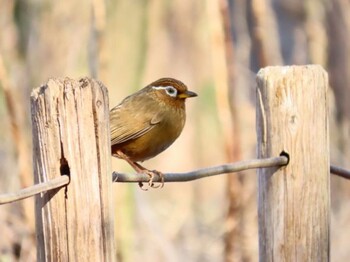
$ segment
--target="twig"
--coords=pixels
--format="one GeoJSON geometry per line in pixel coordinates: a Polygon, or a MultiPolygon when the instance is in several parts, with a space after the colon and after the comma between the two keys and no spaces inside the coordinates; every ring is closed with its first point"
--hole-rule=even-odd
{"type": "Polygon", "coordinates": [[[41,183],[22,189],[16,192],[10,193],[0,194],[0,205],[4,204],[9,203],[27,198],[43,192],[62,187],[68,184],[69,182],[69,177],[65,175],[53,179],[42,183],[41,183]]]}
{"type": "MultiPolygon", "coordinates": [[[[288,158],[285,156],[276,157],[263,159],[257,159],[238,162],[211,167],[197,170],[185,173],[164,173],[164,182],[184,182],[217,175],[221,174],[241,171],[249,169],[269,167],[274,167],[286,165],[288,162],[288,158]]],[[[150,177],[146,174],[128,174],[113,172],[113,182],[148,182],[150,177]]],[[[161,182],[160,178],[156,175],[153,180],[155,182],[161,182]]]]}
{"type": "MultiPolygon", "coordinates": [[[[186,173],[164,173],[164,182],[184,182],[217,175],[227,173],[237,172],[250,169],[273,167],[279,167],[287,165],[289,160],[287,156],[281,156],[270,158],[249,160],[200,169],[186,173]]],[[[22,189],[17,192],[0,194],[0,205],[20,200],[51,190],[60,188],[69,184],[69,176],[64,175],[54,179],[41,183],[22,189]]],[[[149,182],[149,176],[145,174],[128,174],[113,172],[112,176],[113,178],[113,182],[149,182]]],[[[332,165],[330,167],[330,172],[334,174],[345,178],[350,179],[350,171],[343,168],[332,165]]],[[[153,180],[155,182],[161,182],[160,177],[155,176],[153,180]]]]}
{"type": "Polygon", "coordinates": [[[350,179],[350,171],[343,168],[337,166],[331,165],[330,168],[330,172],[335,175],[348,179],[350,179]]]}

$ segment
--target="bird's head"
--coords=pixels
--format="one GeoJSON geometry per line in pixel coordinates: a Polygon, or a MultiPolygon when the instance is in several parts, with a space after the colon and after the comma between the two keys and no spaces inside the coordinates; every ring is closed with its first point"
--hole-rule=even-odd
{"type": "Polygon", "coordinates": [[[158,98],[169,102],[173,104],[183,104],[186,99],[192,97],[196,97],[197,95],[195,92],[189,91],[186,85],[180,81],[173,78],[162,78],[156,81],[155,81],[148,85],[149,91],[155,93],[158,98]]]}

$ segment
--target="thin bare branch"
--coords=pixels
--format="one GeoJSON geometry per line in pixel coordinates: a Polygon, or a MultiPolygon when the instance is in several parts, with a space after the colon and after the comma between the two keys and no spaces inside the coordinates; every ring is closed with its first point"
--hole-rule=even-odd
{"type": "MultiPolygon", "coordinates": [[[[276,157],[263,159],[257,159],[238,162],[227,164],[211,167],[200,169],[194,171],[183,173],[164,173],[164,182],[183,182],[195,180],[202,178],[213,176],[221,174],[241,171],[249,169],[269,167],[274,167],[286,165],[288,162],[288,158],[285,156],[276,157]]],[[[146,174],[125,174],[121,173],[113,172],[113,182],[148,182],[150,177],[146,174]]],[[[155,182],[161,182],[160,178],[156,175],[153,180],[155,182]]]]}
{"type": "Polygon", "coordinates": [[[44,192],[62,187],[68,184],[69,182],[69,177],[65,175],[53,179],[42,183],[41,183],[25,188],[22,189],[16,192],[10,193],[0,194],[0,205],[24,199],[35,195],[44,192]]]}
{"type": "Polygon", "coordinates": [[[330,168],[330,172],[335,175],[348,179],[350,179],[350,171],[343,168],[337,166],[331,165],[330,168]]]}
{"type": "MultiPolygon", "coordinates": [[[[200,169],[194,171],[182,173],[164,173],[164,182],[185,182],[226,173],[237,172],[250,169],[273,167],[279,167],[287,165],[289,160],[286,156],[278,156],[280,157],[275,157],[263,159],[256,159],[238,162],[216,166],[200,169]]],[[[69,176],[64,175],[54,179],[41,183],[22,189],[17,192],[0,194],[0,205],[20,200],[51,190],[57,189],[65,186],[69,184],[69,176]]],[[[112,176],[113,178],[113,182],[117,182],[128,183],[132,182],[136,183],[141,182],[149,182],[149,176],[145,174],[128,174],[113,172],[112,176]]],[[[345,178],[350,179],[350,171],[343,168],[331,165],[330,170],[331,173],[345,178]]],[[[159,177],[155,176],[153,180],[155,182],[161,182],[159,177]]]]}

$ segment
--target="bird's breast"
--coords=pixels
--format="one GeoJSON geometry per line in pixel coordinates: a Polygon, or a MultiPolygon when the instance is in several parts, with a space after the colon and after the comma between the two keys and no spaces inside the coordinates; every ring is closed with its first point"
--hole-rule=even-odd
{"type": "Polygon", "coordinates": [[[157,155],[166,149],[178,138],[182,131],[185,123],[185,110],[173,110],[169,112],[165,110],[161,114],[159,123],[158,123],[149,131],[140,137],[136,139],[127,142],[122,145],[120,145],[120,149],[133,161],[143,161],[153,157],[157,155]]]}

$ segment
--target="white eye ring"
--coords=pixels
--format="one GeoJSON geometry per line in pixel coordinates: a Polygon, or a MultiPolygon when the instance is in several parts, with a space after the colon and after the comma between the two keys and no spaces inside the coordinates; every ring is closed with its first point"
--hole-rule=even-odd
{"type": "Polygon", "coordinates": [[[168,87],[165,87],[166,92],[169,96],[174,97],[178,96],[177,95],[177,89],[171,86],[166,86],[168,87]]]}
{"type": "Polygon", "coordinates": [[[177,95],[177,89],[172,86],[153,86],[153,89],[160,90],[161,90],[161,89],[166,91],[166,94],[172,97],[176,97],[177,95]]]}

